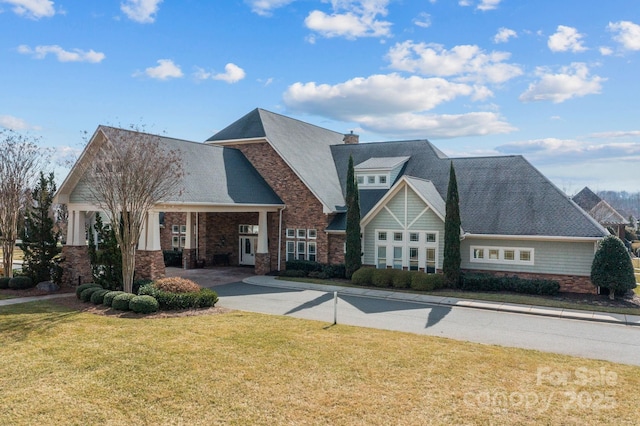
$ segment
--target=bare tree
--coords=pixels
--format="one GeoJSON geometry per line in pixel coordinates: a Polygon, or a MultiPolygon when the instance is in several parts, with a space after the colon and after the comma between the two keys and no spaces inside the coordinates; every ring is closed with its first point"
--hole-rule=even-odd
{"type": "Polygon", "coordinates": [[[122,270],[124,291],[132,293],[136,250],[146,216],[153,206],[179,192],[183,174],[181,158],[178,151],[173,149],[159,136],[141,132],[137,126],[131,126],[131,130],[127,130],[101,126],[100,129],[107,139],[99,146],[93,161],[88,166],[87,175],[92,200],[108,215],[122,254],[122,270]]]}
{"type": "Polygon", "coordinates": [[[29,190],[35,182],[47,156],[48,152],[40,147],[37,139],[22,135],[10,130],[0,131],[0,239],[2,243],[3,257],[2,261],[5,275],[9,277],[13,277],[13,260],[14,248],[18,235],[18,228],[23,216],[29,194],[29,190]]]}

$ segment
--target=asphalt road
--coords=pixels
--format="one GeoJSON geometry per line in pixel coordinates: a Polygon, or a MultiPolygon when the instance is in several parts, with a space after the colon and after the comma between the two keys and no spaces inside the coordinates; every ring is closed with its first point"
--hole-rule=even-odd
{"type": "MultiPolygon", "coordinates": [[[[440,306],[411,302],[395,301],[348,295],[338,295],[337,312],[337,322],[341,324],[407,332],[443,337],[466,341],[537,350],[640,366],[640,327],[483,310],[469,308],[440,306]]],[[[240,310],[296,317],[333,323],[334,317],[334,294],[326,292],[257,286],[238,282],[214,287],[220,298],[219,306],[240,310]]]]}

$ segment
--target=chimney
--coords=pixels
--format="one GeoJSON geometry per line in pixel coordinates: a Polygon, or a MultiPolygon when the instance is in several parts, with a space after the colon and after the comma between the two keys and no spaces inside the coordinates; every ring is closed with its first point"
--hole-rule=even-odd
{"type": "Polygon", "coordinates": [[[350,134],[345,134],[343,141],[346,144],[358,144],[359,142],[359,135],[353,133],[353,131],[350,131],[350,134]]]}

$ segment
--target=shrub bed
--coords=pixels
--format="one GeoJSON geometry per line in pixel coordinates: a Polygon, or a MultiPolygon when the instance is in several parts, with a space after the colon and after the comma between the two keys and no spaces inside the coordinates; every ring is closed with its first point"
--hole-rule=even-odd
{"type": "Polygon", "coordinates": [[[173,293],[168,291],[162,290],[157,287],[157,282],[146,285],[140,288],[139,294],[152,296],[158,301],[160,310],[172,310],[198,308],[213,307],[218,300],[217,293],[210,289],[204,288],[197,291],[191,292],[173,293]]]}
{"type": "Polygon", "coordinates": [[[8,288],[13,289],[28,289],[34,287],[35,283],[33,281],[30,277],[22,276],[17,276],[10,279],[8,283],[8,288]]]}
{"type": "Polygon", "coordinates": [[[375,270],[374,268],[362,267],[353,273],[351,278],[351,282],[356,285],[366,286],[371,285],[372,279],[373,274],[375,270]]]}
{"type": "Polygon", "coordinates": [[[371,284],[376,287],[386,288],[392,286],[393,280],[394,275],[402,271],[401,270],[387,269],[374,269],[371,284]]]}
{"type": "Polygon", "coordinates": [[[133,312],[145,314],[156,312],[159,308],[159,304],[157,300],[153,297],[148,295],[140,295],[132,298],[129,303],[129,307],[133,312]]]}
{"type": "Polygon", "coordinates": [[[172,293],[183,293],[196,292],[200,290],[200,286],[194,282],[190,280],[178,277],[170,277],[157,280],[153,282],[156,288],[160,290],[172,293]]]}
{"type": "Polygon", "coordinates": [[[116,310],[126,311],[131,310],[129,306],[130,302],[135,296],[134,294],[122,292],[124,293],[117,295],[113,298],[111,307],[116,310]]]}
{"type": "Polygon", "coordinates": [[[92,293],[90,299],[91,303],[96,304],[94,305],[102,304],[104,299],[104,297],[109,291],[110,290],[101,289],[97,290],[92,293]]]}
{"type": "Polygon", "coordinates": [[[397,272],[392,274],[391,280],[392,282],[392,287],[402,289],[410,288],[412,279],[413,272],[402,270],[398,270],[397,272]]]}
{"type": "Polygon", "coordinates": [[[76,288],[75,293],[77,298],[80,299],[81,293],[86,289],[91,287],[95,287],[102,288],[99,284],[93,283],[86,283],[81,285],[76,288]]]}
{"type": "Polygon", "coordinates": [[[9,281],[12,279],[8,277],[0,277],[0,289],[8,289],[9,287],[9,281]]]}
{"type": "Polygon", "coordinates": [[[491,292],[504,291],[509,291],[519,293],[541,295],[554,295],[559,292],[560,286],[558,281],[538,279],[525,279],[514,276],[495,276],[488,274],[465,274],[462,280],[461,289],[468,291],[487,291],[491,292]]]}
{"type": "Polygon", "coordinates": [[[442,288],[444,287],[445,281],[443,274],[428,274],[420,272],[413,272],[411,278],[411,288],[418,291],[431,291],[442,288]]]}
{"type": "Polygon", "coordinates": [[[311,278],[329,279],[334,278],[345,278],[346,270],[344,264],[325,264],[312,261],[298,260],[286,261],[286,270],[282,271],[280,275],[293,277],[303,277],[307,276],[311,278]],[[294,273],[286,271],[301,271],[294,273]]]}
{"type": "Polygon", "coordinates": [[[103,290],[102,287],[96,286],[92,287],[88,287],[83,290],[80,294],[80,300],[84,302],[90,302],[92,294],[97,291],[103,290]]]}
{"type": "Polygon", "coordinates": [[[118,295],[126,293],[122,291],[109,291],[104,295],[103,300],[103,305],[110,307],[112,306],[113,299],[118,295]]]}

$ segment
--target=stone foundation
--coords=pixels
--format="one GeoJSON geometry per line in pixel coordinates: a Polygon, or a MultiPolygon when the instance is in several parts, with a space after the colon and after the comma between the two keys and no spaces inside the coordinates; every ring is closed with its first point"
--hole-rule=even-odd
{"type": "Polygon", "coordinates": [[[62,247],[62,258],[64,259],[61,265],[63,269],[62,284],[74,286],[81,284],[92,282],[93,279],[88,251],[88,246],[68,246],[66,245],[62,247]]]}
{"type": "Polygon", "coordinates": [[[561,275],[547,274],[504,272],[497,272],[478,270],[465,270],[462,272],[475,273],[479,273],[490,274],[498,276],[517,276],[524,279],[538,279],[553,280],[559,282],[560,286],[560,292],[573,293],[597,294],[597,288],[592,283],[589,276],[561,275]]]}
{"type": "Polygon", "coordinates": [[[271,272],[271,268],[270,255],[267,253],[255,253],[255,275],[265,275],[271,272]]]}
{"type": "Polygon", "coordinates": [[[136,258],[135,279],[146,279],[155,280],[165,277],[165,269],[162,251],[152,251],[136,250],[136,258]]]}

